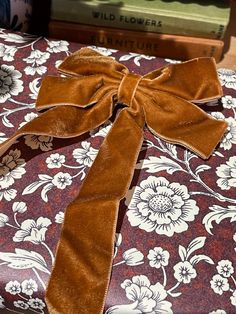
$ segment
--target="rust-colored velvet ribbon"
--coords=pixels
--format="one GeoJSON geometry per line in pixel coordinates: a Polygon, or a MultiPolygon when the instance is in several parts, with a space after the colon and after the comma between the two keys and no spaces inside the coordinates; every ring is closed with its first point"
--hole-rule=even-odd
{"type": "Polygon", "coordinates": [[[96,158],[75,200],[68,206],[56,257],[56,261],[49,282],[46,294],[47,305],[50,313],[71,314],[102,314],[110,277],[113,254],[114,237],[120,200],[124,197],[132,179],[134,169],[143,139],[143,127],[146,125],[152,133],[167,141],[184,146],[205,159],[209,157],[228,126],[224,121],[215,120],[193,103],[202,103],[221,97],[222,91],[216,72],[214,58],[199,58],[179,64],[171,64],[142,76],[129,72],[125,66],[88,48],[84,48],[64,59],[59,69],[66,77],[47,77],[43,80],[36,105],[38,110],[51,108],[21,128],[10,138],[0,145],[0,154],[4,153],[18,137],[26,134],[45,135],[63,138],[75,137],[99,126],[111,117],[115,106],[121,102],[125,106],[119,113],[109,133],[103,142],[96,158]]]}

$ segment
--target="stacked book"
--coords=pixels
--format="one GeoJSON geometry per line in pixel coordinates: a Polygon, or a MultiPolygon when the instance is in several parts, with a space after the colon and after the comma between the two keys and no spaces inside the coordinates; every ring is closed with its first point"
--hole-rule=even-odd
{"type": "Polygon", "coordinates": [[[49,33],[50,37],[63,39],[82,43],[144,54],[181,60],[204,56],[216,58],[217,63],[221,58],[224,44],[223,40],[226,28],[229,22],[230,12],[230,5],[227,1],[219,0],[205,0],[191,1],[181,0],[177,1],[165,0],[128,0],[124,1],[114,0],[52,0],[51,9],[51,20],[49,24],[49,33]]]}

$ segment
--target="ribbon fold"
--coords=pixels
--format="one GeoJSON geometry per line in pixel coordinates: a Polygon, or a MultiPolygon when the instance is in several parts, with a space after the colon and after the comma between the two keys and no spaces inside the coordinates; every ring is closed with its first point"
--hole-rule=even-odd
{"type": "Polygon", "coordinates": [[[88,48],[83,48],[65,59],[58,69],[67,77],[46,76],[42,83],[36,104],[38,110],[48,109],[38,117],[26,124],[0,146],[0,156],[20,137],[27,134],[42,135],[64,138],[76,137],[99,126],[112,116],[115,107],[120,103],[125,106],[119,113],[109,133],[103,141],[97,156],[76,198],[66,209],[65,218],[54,267],[49,282],[46,294],[46,301],[50,313],[102,314],[111,271],[114,240],[119,204],[129,188],[137,159],[143,140],[143,129],[145,124],[152,133],[169,142],[181,145],[191,150],[204,159],[208,159],[227,128],[226,122],[214,119],[193,103],[202,103],[222,97],[222,90],[217,75],[214,58],[200,58],[177,64],[168,65],[142,76],[131,72],[123,65],[88,48]]]}

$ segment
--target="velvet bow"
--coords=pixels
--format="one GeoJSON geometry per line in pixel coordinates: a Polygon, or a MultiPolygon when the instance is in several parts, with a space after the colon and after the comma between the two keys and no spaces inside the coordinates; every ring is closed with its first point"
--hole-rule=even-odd
{"type": "Polygon", "coordinates": [[[113,253],[114,237],[120,200],[124,197],[130,185],[138,155],[143,141],[143,129],[145,124],[152,133],[167,141],[184,146],[204,158],[208,158],[221,138],[228,124],[212,118],[193,103],[203,103],[222,97],[222,90],[217,77],[214,60],[210,58],[200,58],[177,64],[172,64],[153,71],[143,76],[130,72],[125,66],[88,48],[84,48],[64,59],[58,70],[67,76],[63,77],[47,77],[43,80],[36,105],[38,110],[52,108],[44,112],[38,117],[21,128],[10,138],[0,145],[0,154],[6,151],[18,137],[27,134],[44,135],[63,138],[75,137],[99,126],[112,116],[115,107],[119,104],[123,105],[109,133],[104,140],[97,156],[76,198],[66,209],[65,219],[57,252],[56,260],[45,296],[50,313],[85,313],[90,314],[102,313],[110,277],[113,253]]]}

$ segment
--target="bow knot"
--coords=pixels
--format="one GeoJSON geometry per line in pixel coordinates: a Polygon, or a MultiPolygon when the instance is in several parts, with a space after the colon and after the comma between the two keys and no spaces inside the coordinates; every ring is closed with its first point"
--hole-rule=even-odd
{"type": "Polygon", "coordinates": [[[126,104],[128,106],[130,106],[134,96],[136,92],[137,86],[138,88],[139,83],[142,78],[140,75],[133,73],[129,73],[124,75],[120,83],[118,90],[118,102],[126,104]]]}

